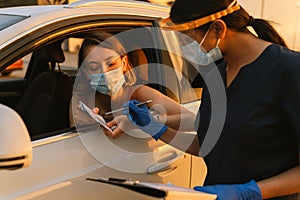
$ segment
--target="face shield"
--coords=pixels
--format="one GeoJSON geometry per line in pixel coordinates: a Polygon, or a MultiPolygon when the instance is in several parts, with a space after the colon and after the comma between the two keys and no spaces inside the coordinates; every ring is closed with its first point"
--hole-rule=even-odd
{"type": "MultiPolygon", "coordinates": [[[[234,12],[240,9],[240,7],[237,3],[237,0],[233,0],[231,4],[225,9],[216,13],[207,16],[191,21],[179,24],[175,24],[170,17],[163,20],[159,23],[160,27],[164,30],[172,31],[176,34],[177,41],[181,48],[183,55],[185,54],[193,58],[187,59],[193,62],[200,60],[199,56],[199,52],[201,53],[202,61],[204,57],[208,57],[202,52],[209,52],[202,48],[200,44],[201,42],[199,38],[203,38],[206,36],[199,37],[199,34],[203,34],[197,28],[215,20],[225,16],[234,12]],[[198,57],[197,59],[193,59],[194,57],[198,57]]],[[[220,57],[220,52],[218,52],[218,56],[212,56],[217,58],[216,59],[220,57]]],[[[197,61],[196,63],[209,63],[207,62],[197,61]]]]}
{"type": "Polygon", "coordinates": [[[232,13],[240,9],[240,7],[237,3],[237,0],[233,0],[231,4],[224,10],[218,12],[201,18],[191,21],[179,24],[174,24],[176,23],[172,22],[171,18],[169,17],[161,21],[159,24],[161,28],[166,29],[177,31],[185,31],[189,30],[194,29],[208,23],[232,13]]]}

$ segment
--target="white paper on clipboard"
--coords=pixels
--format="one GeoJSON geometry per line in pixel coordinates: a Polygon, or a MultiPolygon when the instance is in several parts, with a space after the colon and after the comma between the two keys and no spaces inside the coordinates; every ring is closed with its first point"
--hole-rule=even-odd
{"type": "Polygon", "coordinates": [[[105,121],[103,117],[97,114],[96,114],[87,106],[81,101],[79,101],[80,106],[83,111],[87,112],[90,116],[91,117],[103,127],[109,131],[109,132],[113,133],[111,129],[107,126],[105,121]]]}

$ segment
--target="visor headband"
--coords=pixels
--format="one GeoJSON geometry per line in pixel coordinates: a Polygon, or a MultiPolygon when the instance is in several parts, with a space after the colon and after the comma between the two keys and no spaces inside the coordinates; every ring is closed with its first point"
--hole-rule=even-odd
{"type": "Polygon", "coordinates": [[[173,23],[170,17],[167,18],[163,20],[159,23],[160,27],[162,28],[179,31],[183,31],[196,28],[210,22],[215,21],[215,20],[225,16],[234,12],[240,9],[240,7],[237,3],[237,0],[233,0],[233,1],[226,9],[199,19],[198,19],[184,23],[178,24],[173,23]]]}

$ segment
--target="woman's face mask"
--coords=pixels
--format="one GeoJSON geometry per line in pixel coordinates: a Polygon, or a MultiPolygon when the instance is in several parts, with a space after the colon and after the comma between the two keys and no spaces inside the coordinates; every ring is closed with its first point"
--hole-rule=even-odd
{"type": "Polygon", "coordinates": [[[222,54],[221,51],[218,46],[220,41],[220,39],[218,39],[216,46],[216,47],[207,52],[204,52],[202,47],[202,43],[203,43],[209,31],[210,30],[208,30],[199,45],[198,42],[194,40],[194,41],[186,45],[181,46],[181,50],[185,58],[190,61],[196,64],[201,65],[208,65],[222,58],[222,54]]]}
{"type": "Polygon", "coordinates": [[[94,74],[90,74],[89,76],[91,80],[90,83],[93,89],[97,90],[100,93],[112,96],[113,95],[117,93],[122,87],[125,82],[125,78],[121,67],[118,68],[104,73],[94,74]]]}

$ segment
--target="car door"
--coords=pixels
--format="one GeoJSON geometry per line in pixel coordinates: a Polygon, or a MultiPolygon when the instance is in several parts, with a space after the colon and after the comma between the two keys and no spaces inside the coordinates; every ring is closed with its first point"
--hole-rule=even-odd
{"type": "MultiPolygon", "coordinates": [[[[81,131],[66,127],[66,129],[61,129],[49,132],[43,132],[32,138],[33,152],[33,158],[32,165],[25,169],[13,172],[1,172],[1,188],[0,196],[4,198],[35,198],[40,199],[52,197],[61,194],[62,198],[75,197],[79,199],[84,196],[90,199],[98,197],[97,186],[89,187],[89,195],[77,188],[86,188],[87,184],[85,179],[89,177],[118,177],[165,183],[170,182],[179,186],[190,187],[191,166],[192,156],[170,146],[160,141],[156,142],[150,138],[137,138],[133,135],[124,135],[117,139],[109,139],[102,133],[87,131],[81,131]]],[[[148,62],[153,63],[151,68],[146,70],[150,74],[148,77],[153,87],[168,95],[175,95],[167,92],[169,86],[158,84],[165,82],[168,77],[159,67],[163,62],[160,47],[157,30],[152,28],[153,20],[139,18],[138,20],[120,18],[116,16],[111,20],[97,16],[93,16],[80,19],[71,19],[59,22],[42,27],[42,31],[33,32],[26,45],[15,53],[23,54],[22,49],[30,54],[29,49],[33,51],[52,42],[63,39],[65,43],[65,52],[68,56],[65,63],[60,64],[61,69],[75,79],[77,67],[75,60],[78,52],[77,48],[85,34],[91,31],[104,30],[115,34],[119,34],[129,51],[143,47],[148,62]],[[129,34],[125,31],[135,31],[139,34],[129,34]],[[53,25],[57,29],[50,29],[53,25]],[[136,41],[132,45],[131,41],[136,41]]],[[[176,85],[171,84],[175,91],[179,91],[176,85]]]]}

